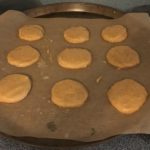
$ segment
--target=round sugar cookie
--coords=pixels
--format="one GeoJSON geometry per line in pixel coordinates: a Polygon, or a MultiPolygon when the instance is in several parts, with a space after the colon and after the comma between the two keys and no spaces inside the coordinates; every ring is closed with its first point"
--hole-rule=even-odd
{"type": "Polygon", "coordinates": [[[31,65],[38,61],[40,56],[39,52],[34,48],[28,45],[24,45],[26,46],[20,46],[12,50],[8,53],[7,58],[8,63],[14,66],[19,67],[26,67],[31,65]]]}
{"type": "Polygon", "coordinates": [[[81,43],[85,42],[89,40],[89,35],[90,37],[88,29],[86,27],[80,26],[74,26],[76,27],[71,27],[65,30],[64,33],[64,37],[67,42],[72,43],[81,43]]]}
{"type": "Polygon", "coordinates": [[[52,88],[51,93],[51,99],[53,103],[60,107],[68,108],[79,107],[83,105],[87,99],[88,95],[87,89],[86,89],[84,85],[77,81],[69,79],[67,79],[60,81],[56,82],[52,88]]]}
{"type": "Polygon", "coordinates": [[[120,69],[128,68],[133,67],[139,64],[140,62],[140,58],[138,53],[133,49],[128,46],[116,46],[112,48],[107,52],[106,57],[108,63],[120,69]]]}
{"type": "Polygon", "coordinates": [[[80,48],[67,48],[65,49],[61,52],[59,54],[57,58],[58,63],[61,67],[69,69],[78,69],[85,68],[90,65],[92,61],[92,57],[90,52],[88,50],[80,48]]]}
{"type": "Polygon", "coordinates": [[[112,85],[107,94],[110,102],[118,111],[124,114],[131,114],[139,110],[145,102],[147,98],[148,94],[148,93],[144,86],[137,82],[137,81],[130,79],[125,79],[120,81],[119,81],[112,85]]]}
{"type": "Polygon", "coordinates": [[[11,74],[6,76],[0,80],[0,102],[7,103],[15,103],[23,100],[28,94],[31,88],[31,82],[28,76],[21,74],[11,74]]]}
{"type": "Polygon", "coordinates": [[[19,29],[19,38],[23,40],[30,41],[34,41],[42,39],[44,35],[44,30],[42,26],[38,25],[25,25],[20,28],[19,29]]]}
{"type": "Polygon", "coordinates": [[[109,26],[103,29],[101,35],[104,40],[111,43],[115,43],[124,41],[127,37],[127,31],[126,27],[125,27],[121,25],[111,25],[113,26],[109,26]]]}

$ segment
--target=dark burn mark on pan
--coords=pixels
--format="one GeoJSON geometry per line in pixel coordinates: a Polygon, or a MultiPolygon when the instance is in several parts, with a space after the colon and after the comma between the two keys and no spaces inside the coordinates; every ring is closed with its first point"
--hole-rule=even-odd
{"type": "Polygon", "coordinates": [[[56,124],[52,121],[47,123],[47,128],[52,132],[54,132],[58,129],[57,128],[56,124]]]}
{"type": "Polygon", "coordinates": [[[91,128],[91,129],[90,133],[91,132],[90,136],[94,136],[96,133],[96,132],[95,128],[91,128]]]}

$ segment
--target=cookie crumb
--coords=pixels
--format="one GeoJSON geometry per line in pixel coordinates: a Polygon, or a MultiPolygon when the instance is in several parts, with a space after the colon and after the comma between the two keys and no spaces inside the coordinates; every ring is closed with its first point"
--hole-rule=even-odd
{"type": "Polygon", "coordinates": [[[46,63],[42,58],[37,64],[39,68],[43,68],[47,67],[47,64],[46,63]]]}
{"type": "Polygon", "coordinates": [[[103,64],[107,64],[107,62],[105,60],[101,62],[105,63],[103,64]]]}
{"type": "Polygon", "coordinates": [[[48,49],[46,51],[48,55],[50,53],[50,49],[48,49]]]}
{"type": "Polygon", "coordinates": [[[46,97],[42,97],[43,100],[47,98],[46,97]]]}
{"type": "Polygon", "coordinates": [[[49,59],[51,63],[53,62],[53,58],[51,52],[49,55],[49,59]]]}
{"type": "Polygon", "coordinates": [[[97,84],[98,82],[99,84],[102,79],[102,76],[99,76],[96,80],[97,84]]]}
{"type": "Polygon", "coordinates": [[[67,133],[66,132],[64,136],[67,140],[69,138],[69,134],[67,133]]]}
{"type": "Polygon", "coordinates": [[[36,108],[36,111],[39,112],[40,110],[40,108],[36,108]]]}
{"type": "Polygon", "coordinates": [[[20,114],[20,117],[24,117],[24,114],[20,114]]]}
{"type": "Polygon", "coordinates": [[[44,114],[42,113],[44,112],[39,112],[40,115],[44,114]]]}
{"type": "Polygon", "coordinates": [[[48,80],[49,78],[49,76],[44,76],[43,78],[44,80],[48,80]]]}
{"type": "Polygon", "coordinates": [[[5,71],[7,69],[5,68],[1,68],[2,71],[5,71]]]}

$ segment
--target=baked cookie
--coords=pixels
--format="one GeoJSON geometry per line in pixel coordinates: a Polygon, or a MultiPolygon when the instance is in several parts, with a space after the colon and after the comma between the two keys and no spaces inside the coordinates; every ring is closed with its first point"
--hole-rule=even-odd
{"type": "Polygon", "coordinates": [[[113,26],[109,26],[103,29],[101,35],[104,40],[111,43],[115,43],[124,41],[127,37],[127,31],[126,27],[125,27],[121,25],[111,25],[113,26]]]}
{"type": "Polygon", "coordinates": [[[74,80],[68,79],[67,79],[60,81],[56,82],[52,88],[51,93],[51,99],[53,103],[60,107],[68,108],[68,107],[70,108],[75,107],[79,107],[83,105],[87,99],[88,95],[88,93],[84,85],[81,84],[81,83],[74,80]]]}
{"type": "Polygon", "coordinates": [[[7,103],[15,103],[23,100],[28,94],[31,88],[31,82],[28,76],[21,74],[11,74],[6,76],[0,80],[0,102],[7,103]]]}
{"type": "Polygon", "coordinates": [[[26,46],[20,46],[12,50],[8,53],[7,58],[8,63],[14,66],[19,67],[26,67],[31,65],[38,61],[40,56],[39,52],[34,48],[28,45],[24,45],[26,46]]]}
{"type": "Polygon", "coordinates": [[[58,63],[61,67],[69,69],[78,69],[85,68],[90,65],[92,61],[92,57],[90,52],[88,50],[80,48],[67,48],[65,49],[61,52],[60,53],[57,58],[58,63]]]}
{"type": "Polygon", "coordinates": [[[147,90],[145,89],[143,85],[142,85],[136,81],[131,79],[126,79],[119,81],[112,85],[107,94],[110,102],[119,112],[126,114],[131,114],[139,110],[145,102],[147,98],[148,94],[147,90]]]}
{"type": "Polygon", "coordinates": [[[128,46],[116,46],[112,48],[107,52],[106,57],[108,63],[120,69],[128,68],[133,67],[139,64],[140,62],[140,58],[137,52],[133,49],[128,46]]]}
{"type": "Polygon", "coordinates": [[[64,33],[64,37],[67,42],[72,43],[81,43],[85,42],[89,40],[89,33],[88,29],[82,26],[77,26],[75,27],[71,27],[65,30],[64,33]]]}
{"type": "Polygon", "coordinates": [[[34,41],[42,39],[44,35],[44,30],[42,26],[38,25],[26,25],[22,26],[19,30],[19,38],[23,40],[30,41],[34,41]]]}

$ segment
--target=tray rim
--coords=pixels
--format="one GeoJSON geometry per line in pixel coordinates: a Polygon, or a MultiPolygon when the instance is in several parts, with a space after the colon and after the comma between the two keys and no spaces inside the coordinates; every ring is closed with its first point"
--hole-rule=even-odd
{"type": "Polygon", "coordinates": [[[125,14],[124,12],[118,9],[113,8],[111,7],[98,4],[94,3],[80,2],[65,2],[61,3],[56,3],[45,5],[44,5],[34,8],[23,11],[25,14],[31,17],[42,17],[44,15],[57,13],[66,12],[82,12],[91,13],[99,15],[102,15],[113,18],[118,18],[125,14]]]}

